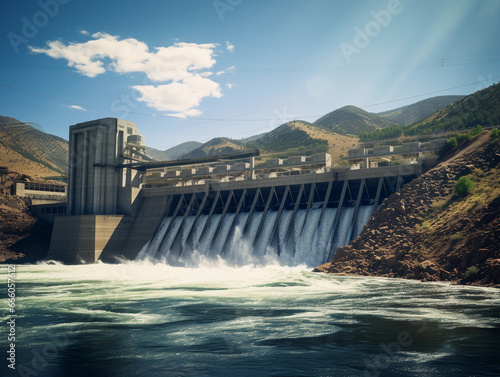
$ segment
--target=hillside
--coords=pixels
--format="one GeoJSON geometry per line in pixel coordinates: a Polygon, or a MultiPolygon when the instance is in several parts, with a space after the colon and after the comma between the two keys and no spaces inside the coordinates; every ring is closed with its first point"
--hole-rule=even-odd
{"type": "Polygon", "coordinates": [[[426,99],[410,105],[405,106],[392,110],[378,113],[381,117],[387,120],[398,124],[407,126],[422,121],[451,104],[465,97],[466,96],[454,95],[449,96],[440,96],[426,99]]]}
{"type": "Polygon", "coordinates": [[[464,284],[487,285],[500,285],[500,141],[488,132],[484,132],[459,148],[455,147],[445,155],[437,166],[415,179],[385,200],[368,222],[360,235],[347,246],[338,249],[331,262],[316,268],[316,271],[343,274],[399,277],[429,281],[450,281],[464,284]],[[455,182],[464,175],[469,175],[475,184],[472,193],[462,198],[452,193],[455,182]]]}
{"type": "Polygon", "coordinates": [[[244,147],[232,140],[226,138],[218,137],[211,140],[188,153],[184,154],[179,158],[183,159],[207,157],[232,154],[233,153],[237,153],[243,150],[244,147]]]}
{"type": "Polygon", "coordinates": [[[35,177],[57,176],[66,174],[68,163],[68,145],[67,141],[59,137],[42,132],[16,119],[7,117],[0,116],[0,165],[8,167],[10,171],[15,171],[35,177]]]}
{"type": "Polygon", "coordinates": [[[335,164],[342,164],[341,157],[346,155],[348,149],[356,146],[358,142],[357,138],[331,132],[325,129],[303,121],[293,121],[284,124],[275,129],[252,140],[247,142],[247,147],[260,149],[266,155],[285,157],[296,155],[310,155],[314,153],[326,152],[332,154],[332,162],[335,164]]]}
{"type": "Polygon", "coordinates": [[[157,160],[163,161],[164,160],[174,160],[186,154],[191,152],[198,147],[202,146],[202,143],[194,141],[188,141],[163,151],[150,147],[146,147],[146,154],[152,157],[157,160]]]}
{"type": "Polygon", "coordinates": [[[395,123],[383,118],[379,114],[370,113],[354,106],[346,106],[329,113],[315,121],[313,125],[324,128],[329,131],[341,134],[354,135],[358,135],[362,133],[388,127],[395,125],[395,123]]]}
{"type": "Polygon", "coordinates": [[[405,131],[406,135],[429,134],[451,130],[458,130],[472,128],[478,125],[485,126],[500,125],[500,82],[485,89],[478,91],[455,102],[405,131]]]}

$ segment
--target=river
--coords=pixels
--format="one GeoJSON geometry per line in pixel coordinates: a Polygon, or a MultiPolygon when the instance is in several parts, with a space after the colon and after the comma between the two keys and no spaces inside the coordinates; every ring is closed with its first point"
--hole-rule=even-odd
{"type": "MultiPolygon", "coordinates": [[[[9,370],[4,356],[3,375],[56,377],[72,376],[395,376],[500,376],[500,292],[496,289],[381,278],[334,276],[312,272],[306,265],[287,267],[272,263],[265,266],[230,267],[221,262],[208,262],[194,268],[170,266],[145,260],[112,265],[101,264],[69,266],[58,264],[21,265],[16,268],[16,371],[9,370]]],[[[4,334],[6,339],[8,317],[4,315],[4,334]]],[[[6,266],[2,266],[2,273],[6,276],[6,266]]]]}

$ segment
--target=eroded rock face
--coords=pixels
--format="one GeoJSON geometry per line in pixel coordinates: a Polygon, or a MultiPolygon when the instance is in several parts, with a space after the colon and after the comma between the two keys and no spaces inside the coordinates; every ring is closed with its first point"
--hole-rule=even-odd
{"type": "Polygon", "coordinates": [[[489,133],[485,132],[470,142],[462,149],[445,156],[437,166],[403,187],[401,191],[386,199],[368,222],[361,234],[347,246],[338,249],[331,262],[317,267],[315,270],[332,273],[411,278],[426,281],[449,281],[459,283],[491,286],[500,284],[500,142],[492,142],[489,133]],[[470,174],[477,187],[472,195],[462,199],[453,196],[453,187],[459,176],[470,174]]]}

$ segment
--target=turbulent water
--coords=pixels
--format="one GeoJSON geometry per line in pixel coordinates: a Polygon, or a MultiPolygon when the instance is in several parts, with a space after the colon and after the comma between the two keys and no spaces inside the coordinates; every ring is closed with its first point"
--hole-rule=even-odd
{"type": "MultiPolygon", "coordinates": [[[[7,370],[4,356],[1,375],[45,376],[366,376],[500,376],[500,295],[498,290],[393,279],[331,276],[312,272],[304,266],[288,267],[271,264],[264,267],[250,266],[235,268],[223,264],[201,265],[196,268],[177,267],[143,261],[111,265],[100,264],[75,266],[47,264],[17,267],[16,371],[7,370]]],[[[4,316],[4,335],[8,318],[4,316]]]]}
{"type": "Polygon", "coordinates": [[[304,209],[298,210],[294,218],[292,210],[284,210],[278,220],[278,211],[270,211],[265,215],[261,212],[255,212],[250,219],[248,212],[243,212],[234,220],[235,213],[229,213],[223,219],[221,214],[194,216],[166,216],[153,238],[141,251],[138,260],[155,259],[164,261],[170,265],[187,266],[197,266],[200,260],[221,259],[234,266],[239,266],[255,263],[264,265],[270,262],[277,262],[282,265],[293,266],[305,264],[312,267],[328,262],[338,247],[346,245],[361,232],[373,211],[373,205],[360,205],[356,218],[354,218],[355,207],[345,207],[340,214],[336,231],[333,224],[338,208],[326,208],[324,213],[321,208],[323,202],[317,202],[308,212],[304,209]]]}

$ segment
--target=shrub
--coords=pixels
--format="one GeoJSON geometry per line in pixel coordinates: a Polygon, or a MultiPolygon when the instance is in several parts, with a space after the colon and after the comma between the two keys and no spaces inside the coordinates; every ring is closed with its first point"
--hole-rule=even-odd
{"type": "Polygon", "coordinates": [[[493,138],[498,138],[499,136],[499,132],[498,128],[495,128],[491,130],[490,135],[493,138]]]}
{"type": "Polygon", "coordinates": [[[454,193],[461,197],[464,197],[468,195],[473,189],[475,185],[473,181],[471,180],[469,176],[461,176],[454,186],[454,193]]]}
{"type": "Polygon", "coordinates": [[[481,126],[479,125],[477,125],[473,130],[469,131],[468,135],[469,134],[472,137],[474,137],[480,134],[483,130],[481,126]]]}
{"type": "Polygon", "coordinates": [[[459,145],[463,143],[471,140],[472,138],[470,134],[458,134],[456,138],[459,145]]]}
{"type": "Polygon", "coordinates": [[[457,146],[458,145],[457,138],[455,137],[450,137],[448,140],[448,145],[453,148],[457,146]]]}
{"type": "Polygon", "coordinates": [[[475,276],[478,272],[479,271],[477,267],[476,266],[472,266],[468,268],[465,274],[466,279],[467,278],[475,276]]]}

